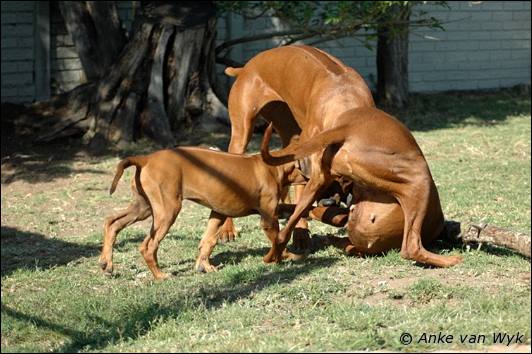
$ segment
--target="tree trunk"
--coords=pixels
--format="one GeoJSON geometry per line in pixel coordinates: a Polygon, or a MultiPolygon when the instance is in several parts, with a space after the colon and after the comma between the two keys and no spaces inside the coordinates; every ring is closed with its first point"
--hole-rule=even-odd
{"type": "MultiPolygon", "coordinates": [[[[397,24],[393,29],[388,26],[381,27],[378,31],[377,56],[377,102],[384,107],[395,107],[400,108],[405,106],[408,101],[408,40],[409,34],[408,25],[399,26],[397,24]]],[[[392,18],[399,23],[408,23],[410,15],[410,6],[395,6],[390,10],[392,18]]]]}
{"type": "Polygon", "coordinates": [[[98,79],[104,75],[107,69],[116,61],[126,42],[126,38],[121,26],[116,7],[114,2],[110,1],[59,1],[59,7],[64,19],[66,28],[71,35],[75,44],[86,76],[89,81],[93,81],[98,79]]]}
{"type": "Polygon", "coordinates": [[[109,145],[129,142],[141,136],[147,136],[163,147],[175,144],[174,133],[187,124],[202,124],[214,118],[227,119],[227,110],[210,88],[214,75],[214,46],[216,21],[213,2],[142,2],[142,9],[135,19],[130,40],[111,62],[112,50],[116,45],[102,44],[104,32],[96,29],[97,25],[113,17],[106,12],[103,6],[107,6],[109,13],[116,11],[113,4],[77,3],[62,4],[62,11],[65,15],[65,21],[76,24],[66,26],[74,38],[87,76],[93,78],[91,82],[46,102],[35,103],[32,107],[32,112],[48,112],[48,124],[39,126],[45,130],[38,140],[47,141],[73,134],[84,134],[84,140],[97,152],[109,145]]]}

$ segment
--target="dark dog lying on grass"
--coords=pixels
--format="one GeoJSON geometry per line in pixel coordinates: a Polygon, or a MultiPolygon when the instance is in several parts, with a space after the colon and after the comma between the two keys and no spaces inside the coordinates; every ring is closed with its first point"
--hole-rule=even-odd
{"type": "MultiPolygon", "coordinates": [[[[261,215],[261,225],[272,245],[271,251],[263,258],[268,261],[276,251],[276,240],[279,229],[277,208],[284,187],[302,178],[293,162],[276,167],[265,164],[259,155],[247,156],[233,154],[194,147],[179,147],[174,149],[161,150],[145,156],[127,157],[118,164],[116,173],[110,191],[112,195],[125,169],[133,165],[137,167],[132,183],[133,200],[127,209],[106,219],[104,226],[104,243],[99,262],[101,268],[107,274],[111,274],[113,270],[112,256],[114,244],[118,233],[124,228],[151,215],[154,217],[151,230],[139,248],[150,270],[156,279],[165,279],[169,275],[162,272],[158,266],[157,255],[158,248],[180,211],[183,199],[191,200],[212,209],[206,230],[199,245],[199,255],[195,266],[198,271],[210,272],[217,269],[209,263],[209,258],[216,243],[219,230],[227,217],[239,217],[257,213],[261,215]]],[[[285,258],[299,259],[300,257],[285,251],[285,258]]]]}

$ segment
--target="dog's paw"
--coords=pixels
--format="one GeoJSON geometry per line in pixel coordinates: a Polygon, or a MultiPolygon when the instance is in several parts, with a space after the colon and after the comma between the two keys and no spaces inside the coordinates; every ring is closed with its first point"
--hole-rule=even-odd
{"type": "Polygon", "coordinates": [[[100,268],[100,269],[105,270],[107,267],[107,263],[109,262],[100,260],[98,263],[98,264],[100,268]]]}
{"type": "Polygon", "coordinates": [[[196,271],[200,273],[207,273],[216,272],[218,271],[218,267],[206,262],[201,262],[196,265],[196,271]]]}
{"type": "Polygon", "coordinates": [[[460,256],[447,256],[447,265],[446,263],[445,267],[451,267],[463,262],[463,258],[460,256]]]}
{"type": "Polygon", "coordinates": [[[105,276],[111,276],[113,272],[113,263],[103,259],[100,259],[98,263],[99,266],[105,276]]]}
{"type": "Polygon", "coordinates": [[[269,253],[263,257],[263,262],[266,264],[275,264],[280,262],[279,258],[274,255],[275,254],[269,253]]]}
{"type": "Polygon", "coordinates": [[[209,273],[213,272],[217,272],[218,271],[218,267],[217,267],[213,265],[209,264],[204,266],[204,272],[209,273]]]}
{"type": "Polygon", "coordinates": [[[306,249],[304,253],[303,254],[299,254],[293,253],[286,249],[283,251],[282,258],[284,260],[288,260],[294,262],[301,261],[307,258],[307,257],[309,253],[309,249],[306,249]]]}
{"type": "Polygon", "coordinates": [[[170,279],[174,277],[173,275],[168,273],[161,272],[155,276],[154,277],[156,281],[162,281],[170,279]]]}

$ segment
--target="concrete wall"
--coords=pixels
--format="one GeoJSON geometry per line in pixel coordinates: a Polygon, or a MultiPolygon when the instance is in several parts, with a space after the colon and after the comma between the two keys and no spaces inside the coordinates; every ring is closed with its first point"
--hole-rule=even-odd
{"type": "MultiPolygon", "coordinates": [[[[424,29],[411,30],[409,53],[409,82],[411,91],[418,92],[506,87],[521,83],[530,84],[530,39],[531,30],[530,1],[499,1],[481,2],[459,1],[449,2],[450,10],[429,4],[424,5],[431,15],[444,21],[445,31],[424,29]]],[[[51,1],[49,17],[50,44],[44,47],[49,53],[49,77],[41,74],[44,70],[42,57],[43,45],[38,21],[39,11],[42,18],[43,2],[23,1],[1,1],[2,59],[1,65],[2,85],[1,101],[28,102],[47,93],[42,87],[43,80],[50,82],[49,95],[67,90],[84,81],[84,75],[71,38],[66,31],[56,7],[51,1]]],[[[338,57],[363,75],[370,86],[374,86],[376,81],[375,51],[369,50],[351,37],[317,45],[322,49],[338,57]]],[[[266,18],[250,21],[233,15],[218,20],[218,42],[262,32],[281,30],[287,28],[276,18],[266,18]]],[[[247,43],[233,47],[229,57],[244,63],[258,52],[278,45],[283,38],[272,40],[247,43]]],[[[133,19],[132,1],[117,1],[118,10],[125,28],[129,29],[133,19]]],[[[231,81],[223,73],[224,66],[217,65],[218,92],[226,93],[231,81]]]]}

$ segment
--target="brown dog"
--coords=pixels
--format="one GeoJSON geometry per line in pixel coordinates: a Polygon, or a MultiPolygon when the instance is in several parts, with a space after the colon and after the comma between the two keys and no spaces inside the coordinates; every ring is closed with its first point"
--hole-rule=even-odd
{"type": "MultiPolygon", "coordinates": [[[[259,155],[245,156],[192,147],[180,147],[175,149],[158,151],[149,155],[124,158],[119,164],[110,191],[112,195],[125,168],[132,166],[138,167],[132,181],[133,201],[127,209],[116,215],[107,218],[104,225],[104,242],[99,265],[108,275],[113,271],[112,254],[117,235],[123,228],[153,215],[153,222],[150,234],[146,236],[139,249],[155,279],[163,279],[169,276],[160,270],[157,259],[157,249],[179,213],[183,199],[191,200],[212,209],[206,230],[199,246],[200,251],[196,264],[196,270],[209,272],[216,270],[209,262],[209,257],[217,241],[217,234],[227,216],[238,217],[257,213],[261,215],[261,225],[272,246],[270,253],[264,257],[266,261],[271,260],[276,253],[276,239],[279,228],[276,210],[283,187],[298,179],[300,175],[293,163],[277,167],[266,165],[259,155]]],[[[291,256],[286,252],[285,257],[291,256]]]]}
{"type": "MultiPolygon", "coordinates": [[[[284,147],[288,145],[294,136],[300,135],[300,140],[304,141],[323,131],[336,126],[336,119],[342,113],[350,109],[375,106],[370,90],[357,72],[323,51],[312,47],[295,45],[271,49],[260,53],[254,57],[242,68],[226,68],[226,75],[237,77],[230,91],[228,106],[232,130],[228,152],[243,154],[251,138],[255,120],[259,114],[268,121],[272,122],[282,141],[284,147]]],[[[235,229],[229,217],[221,230],[221,239],[234,239],[235,229]]],[[[297,249],[305,246],[304,239],[296,238],[297,234],[293,237],[297,249]]],[[[298,225],[298,229],[306,229],[306,222],[303,218],[298,225]]],[[[304,189],[296,187],[296,201],[304,189]]]]}
{"type": "Polygon", "coordinates": [[[312,155],[312,172],[301,199],[292,215],[278,237],[278,247],[273,260],[277,262],[281,260],[281,252],[290,238],[291,233],[302,213],[312,205],[321,190],[333,180],[342,178],[353,181],[355,195],[357,190],[374,191],[370,206],[373,215],[364,215],[369,210],[356,210],[360,207],[365,208],[362,203],[355,204],[353,211],[363,215],[355,216],[357,224],[369,216],[370,222],[375,222],[378,217],[382,233],[371,232],[371,228],[358,233],[352,231],[360,229],[360,225],[350,226],[349,240],[344,239],[341,245],[346,251],[355,254],[375,254],[400,246],[400,254],[404,258],[435,266],[444,267],[453,266],[461,261],[461,257],[437,255],[426,250],[422,244],[432,241],[442,231],[444,220],[437,190],[423,154],[409,130],[395,118],[376,108],[369,107],[349,110],[336,117],[336,127],[325,131],[300,144],[293,144],[272,156],[268,150],[268,144],[272,131],[272,124],[266,130],[261,147],[261,154],[268,164],[278,165],[306,157],[312,155]],[[398,228],[404,229],[401,234],[396,233],[398,228]],[[401,210],[404,217],[401,221],[401,210]]]}

